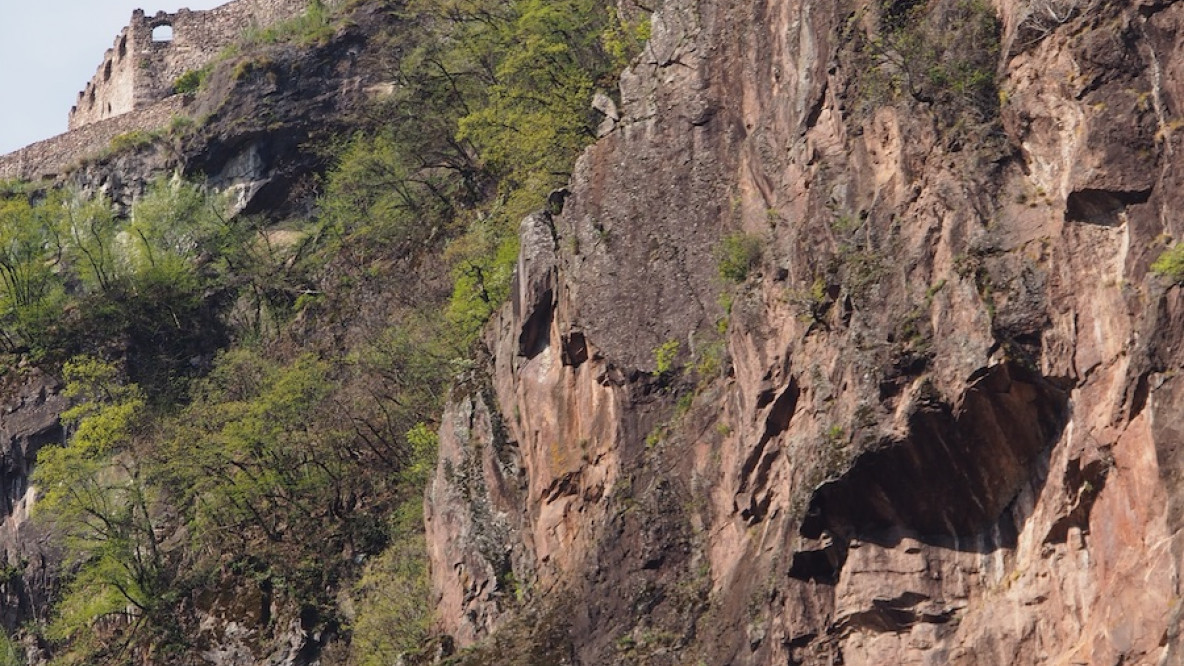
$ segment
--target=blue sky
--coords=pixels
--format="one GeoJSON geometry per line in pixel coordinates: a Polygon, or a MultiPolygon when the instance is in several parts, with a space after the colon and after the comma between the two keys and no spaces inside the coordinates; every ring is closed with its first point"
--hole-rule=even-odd
{"type": "Polygon", "coordinates": [[[228,0],[0,0],[0,154],[6,154],[26,145],[65,131],[69,111],[79,91],[83,89],[102,61],[105,50],[113,45],[116,36],[127,23],[134,9],[141,8],[151,15],[160,10],[172,12],[182,7],[197,10],[223,5],[228,0]]]}

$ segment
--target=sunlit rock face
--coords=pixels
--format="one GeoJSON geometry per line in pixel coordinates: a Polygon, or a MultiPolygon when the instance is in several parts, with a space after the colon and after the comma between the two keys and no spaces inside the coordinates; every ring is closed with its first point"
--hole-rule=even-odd
{"type": "Polygon", "coordinates": [[[669,0],[652,17],[652,41],[620,83],[619,116],[579,161],[562,208],[524,221],[516,296],[486,332],[487,357],[456,392],[444,421],[439,468],[426,502],[440,625],[464,644],[511,635],[526,656],[546,653],[574,663],[928,663],[1177,663],[1179,656],[1182,381],[1184,295],[1148,267],[1184,230],[1177,214],[1184,151],[1176,117],[1184,106],[1184,6],[1170,2],[1012,1],[695,3],[669,0]],[[740,283],[722,277],[717,267],[739,233],[760,248],[740,283]]]}

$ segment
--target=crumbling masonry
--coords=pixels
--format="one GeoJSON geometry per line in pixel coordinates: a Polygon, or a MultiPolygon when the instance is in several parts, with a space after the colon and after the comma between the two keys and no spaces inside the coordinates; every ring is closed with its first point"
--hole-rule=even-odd
{"type": "Polygon", "coordinates": [[[149,106],[172,94],[174,82],[183,74],[208,64],[225,48],[236,41],[248,27],[262,27],[296,16],[307,8],[309,0],[238,0],[208,11],[193,11],[182,9],[173,14],[159,12],[149,17],[139,8],[133,13],[130,24],[121,31],[93,78],[79,96],[69,115],[69,130],[149,106]]]}
{"type": "MultiPolygon", "coordinates": [[[[224,49],[233,44],[250,28],[264,28],[300,15],[309,7],[311,0],[236,0],[210,10],[198,11],[182,9],[175,13],[160,12],[148,17],[143,10],[135,10],[128,26],[119,33],[112,48],[108,49],[95,75],[78,96],[77,103],[69,112],[68,132],[30,145],[0,158],[0,181],[15,179],[31,180],[56,177],[82,159],[102,152],[117,135],[136,130],[152,131],[165,126],[173,116],[184,113],[184,98],[173,94],[176,79],[188,71],[198,69],[215,60],[224,49]]],[[[328,6],[340,0],[320,0],[328,6]]]]}

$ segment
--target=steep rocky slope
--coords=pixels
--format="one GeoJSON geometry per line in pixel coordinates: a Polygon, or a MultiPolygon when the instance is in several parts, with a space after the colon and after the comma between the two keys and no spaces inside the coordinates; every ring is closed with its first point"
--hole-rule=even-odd
{"type": "Polygon", "coordinates": [[[1173,663],[1180,663],[1180,377],[1184,295],[1148,266],[1183,230],[1177,215],[1180,111],[1184,106],[1183,4],[1156,0],[1115,3],[1063,0],[709,3],[669,0],[653,14],[652,41],[621,81],[621,119],[580,160],[562,211],[526,219],[514,295],[485,334],[488,358],[455,393],[442,424],[440,462],[425,504],[441,630],[478,649],[466,657],[473,663],[1173,663]],[[753,263],[734,285],[716,267],[739,252],[753,263]]]}

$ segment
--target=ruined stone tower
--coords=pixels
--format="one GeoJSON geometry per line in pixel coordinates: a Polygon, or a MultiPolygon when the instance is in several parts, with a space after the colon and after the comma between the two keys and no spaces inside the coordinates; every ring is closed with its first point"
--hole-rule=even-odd
{"type": "Polygon", "coordinates": [[[181,9],[175,13],[159,12],[149,17],[141,8],[134,11],[129,25],[120,32],[112,48],[108,49],[95,75],[80,94],[69,114],[69,129],[73,130],[95,122],[147,107],[171,95],[175,81],[187,71],[200,68],[216,58],[220,51],[237,40],[245,29],[263,27],[297,16],[309,6],[309,0],[237,0],[208,11],[181,9]]]}

